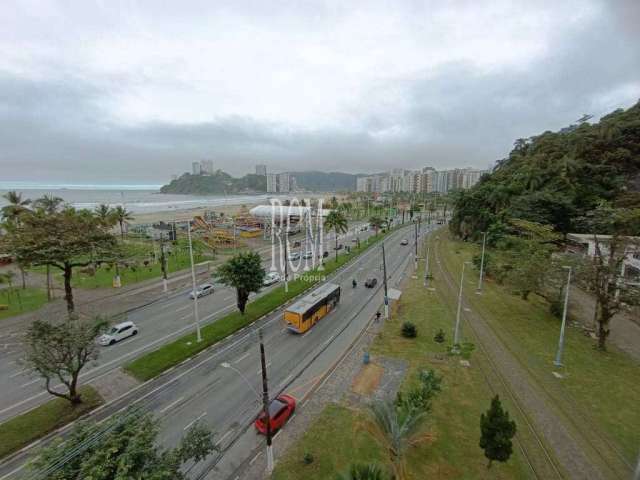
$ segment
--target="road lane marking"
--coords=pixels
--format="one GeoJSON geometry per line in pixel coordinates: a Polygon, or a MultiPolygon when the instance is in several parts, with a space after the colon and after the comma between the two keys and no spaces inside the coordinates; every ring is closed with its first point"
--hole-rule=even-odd
{"type": "Polygon", "coordinates": [[[216,442],[216,446],[218,446],[223,442],[225,438],[231,434],[234,430],[233,428],[229,430],[216,442]]]}
{"type": "Polygon", "coordinates": [[[290,374],[280,383],[278,388],[281,388],[285,386],[286,384],[293,376],[294,375],[290,374]]]}
{"type": "MultiPolygon", "coordinates": [[[[271,366],[271,362],[268,362],[266,365],[266,369],[267,369],[271,366]]],[[[261,375],[262,371],[262,369],[259,369],[257,372],[258,375],[261,375]]]]}
{"type": "Polygon", "coordinates": [[[238,358],[232,363],[237,364],[239,363],[250,355],[250,353],[252,352],[248,351],[247,352],[238,358]]]}
{"type": "Polygon", "coordinates": [[[176,400],[168,405],[159,412],[161,414],[165,413],[167,411],[176,405],[184,399],[184,397],[181,397],[176,400]]]}
{"type": "Polygon", "coordinates": [[[23,374],[32,372],[36,369],[34,368],[28,368],[15,373],[9,376],[9,378],[14,378],[23,374]]]}
{"type": "Polygon", "coordinates": [[[206,411],[199,416],[184,427],[183,430],[184,431],[188,430],[194,424],[208,414],[207,413],[206,411]]]}
{"type": "Polygon", "coordinates": [[[175,310],[176,313],[184,310],[189,308],[193,308],[193,306],[191,305],[184,305],[184,306],[179,308],[175,310]]]}
{"type": "Polygon", "coordinates": [[[250,466],[251,465],[262,455],[262,451],[261,451],[257,453],[250,462],[250,466]]]}

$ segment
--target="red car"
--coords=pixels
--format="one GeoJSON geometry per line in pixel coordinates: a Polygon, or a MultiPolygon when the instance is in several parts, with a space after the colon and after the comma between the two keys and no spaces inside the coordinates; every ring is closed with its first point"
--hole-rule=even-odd
{"type": "MultiPolygon", "coordinates": [[[[271,434],[273,434],[282,427],[295,411],[296,401],[294,397],[286,394],[282,394],[272,401],[269,407],[270,425],[271,434]]],[[[255,421],[255,426],[259,433],[266,435],[266,425],[264,412],[261,413],[255,421]]]]}

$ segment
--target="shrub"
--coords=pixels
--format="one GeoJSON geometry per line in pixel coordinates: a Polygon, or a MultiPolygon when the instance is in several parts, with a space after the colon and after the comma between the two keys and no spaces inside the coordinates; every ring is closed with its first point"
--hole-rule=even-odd
{"type": "Polygon", "coordinates": [[[402,326],[401,333],[403,337],[408,338],[413,338],[417,337],[417,329],[415,325],[411,322],[404,322],[402,326]]]}
{"type": "Polygon", "coordinates": [[[431,410],[431,402],[435,395],[441,391],[442,376],[438,376],[434,370],[423,370],[418,373],[419,383],[405,394],[398,392],[396,399],[396,406],[410,410],[419,410],[427,412],[431,410]]]}
{"type": "Polygon", "coordinates": [[[305,465],[310,465],[314,460],[314,456],[309,452],[305,452],[303,457],[303,461],[305,465]]]}
{"type": "Polygon", "coordinates": [[[445,334],[443,330],[441,328],[436,334],[434,337],[434,341],[438,343],[444,343],[445,339],[445,334]]]}

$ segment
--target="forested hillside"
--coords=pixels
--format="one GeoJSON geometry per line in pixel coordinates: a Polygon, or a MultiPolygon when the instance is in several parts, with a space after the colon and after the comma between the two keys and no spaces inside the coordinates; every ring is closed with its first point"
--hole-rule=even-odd
{"type": "Polygon", "coordinates": [[[455,207],[455,213],[450,225],[453,232],[465,238],[478,236],[481,231],[500,230],[514,218],[552,225],[557,232],[563,233],[584,231],[587,227],[581,222],[585,214],[603,203],[616,207],[640,207],[640,102],[626,110],[616,110],[594,124],[583,123],[557,132],[545,132],[539,136],[517,140],[508,157],[500,161],[492,173],[486,176],[472,189],[458,194],[455,207]]]}
{"type": "Polygon", "coordinates": [[[160,189],[161,193],[188,194],[198,194],[203,195],[212,194],[255,193],[262,193],[266,192],[266,177],[253,174],[249,174],[239,178],[235,178],[219,169],[212,175],[194,175],[186,173],[169,184],[164,186],[160,189]]]}

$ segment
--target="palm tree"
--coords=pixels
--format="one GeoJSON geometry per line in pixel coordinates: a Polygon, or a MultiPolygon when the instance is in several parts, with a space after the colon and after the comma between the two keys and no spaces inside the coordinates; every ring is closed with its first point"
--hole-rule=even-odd
{"type": "Polygon", "coordinates": [[[385,222],[381,217],[377,216],[373,216],[369,218],[369,224],[374,228],[376,236],[378,233],[379,229],[383,227],[385,222]]]}
{"type": "Polygon", "coordinates": [[[338,258],[338,234],[346,232],[348,228],[348,224],[346,219],[344,215],[340,212],[336,210],[332,210],[327,216],[324,223],[325,228],[329,230],[334,230],[335,234],[335,248],[336,262],[338,258]]]}
{"type": "Polygon", "coordinates": [[[96,207],[94,211],[95,215],[100,221],[102,223],[106,226],[111,226],[117,222],[114,212],[109,205],[105,204],[101,204],[96,207]]]}
{"type": "Polygon", "coordinates": [[[348,472],[337,475],[336,480],[385,480],[387,477],[382,469],[376,464],[356,464],[358,463],[350,465],[348,472]]]}
{"type": "Polygon", "coordinates": [[[395,480],[405,480],[406,476],[405,460],[408,449],[424,439],[419,431],[425,417],[425,413],[414,408],[398,408],[392,400],[378,401],[370,405],[370,418],[366,428],[380,446],[388,453],[395,480]]]}
{"type": "Polygon", "coordinates": [[[50,194],[46,194],[41,197],[35,200],[33,204],[36,209],[50,215],[58,212],[59,208],[64,202],[62,198],[54,196],[50,194]]]}
{"type": "Polygon", "coordinates": [[[134,218],[132,212],[126,210],[123,206],[119,205],[113,211],[114,218],[116,219],[120,227],[121,233],[121,238],[124,239],[124,224],[127,220],[131,220],[134,218]]]}
{"type": "Polygon", "coordinates": [[[8,222],[18,223],[19,216],[28,210],[28,205],[31,204],[31,200],[22,198],[22,193],[14,191],[10,191],[2,196],[10,203],[1,209],[2,215],[8,222]]]}

